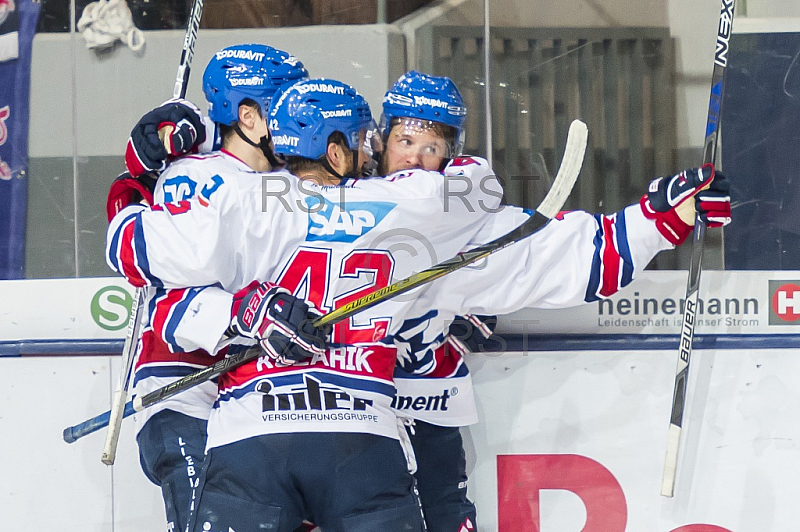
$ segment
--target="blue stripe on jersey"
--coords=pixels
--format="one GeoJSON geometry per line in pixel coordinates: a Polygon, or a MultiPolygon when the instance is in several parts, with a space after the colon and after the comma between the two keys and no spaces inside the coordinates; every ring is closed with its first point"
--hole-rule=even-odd
{"type": "Polygon", "coordinates": [[[616,222],[617,246],[622,262],[621,266],[622,272],[620,288],[627,286],[633,280],[634,266],[629,243],[627,236],[627,229],[624,209],[618,213],[616,222]]]}
{"type": "Polygon", "coordinates": [[[151,273],[149,267],[149,262],[147,256],[146,244],[143,232],[143,226],[141,222],[141,212],[135,215],[134,228],[133,243],[136,253],[136,262],[142,272],[151,285],[157,287],[163,287],[163,282],[151,273]]]}
{"type": "Polygon", "coordinates": [[[595,249],[593,256],[587,288],[584,300],[586,302],[592,302],[601,299],[597,294],[598,293],[601,279],[601,265],[602,263],[601,254],[603,242],[603,229],[601,215],[596,214],[594,217],[598,225],[598,229],[595,234],[593,241],[595,249]]]}
{"type": "Polygon", "coordinates": [[[466,376],[470,373],[467,365],[462,362],[459,365],[455,374],[444,377],[432,377],[426,374],[421,374],[409,372],[398,366],[395,367],[393,378],[414,379],[446,379],[466,376]]]}
{"type": "Polygon", "coordinates": [[[182,299],[172,307],[172,314],[165,325],[164,336],[165,341],[169,344],[171,352],[176,353],[186,351],[177,342],[175,338],[175,333],[180,322],[183,318],[190,303],[202,289],[192,288],[185,291],[182,299]]]}
{"type": "Polygon", "coordinates": [[[111,244],[108,248],[107,255],[108,260],[114,270],[121,273],[121,268],[119,264],[119,243],[122,231],[124,227],[129,220],[137,215],[139,211],[126,215],[123,220],[118,226],[112,238],[111,244]]]}
{"type": "MultiPolygon", "coordinates": [[[[171,365],[148,365],[137,369],[134,378],[134,386],[140,381],[149,377],[170,378],[181,378],[206,368],[197,366],[170,364],[171,365]]],[[[216,377],[211,381],[216,382],[216,377]]]]}

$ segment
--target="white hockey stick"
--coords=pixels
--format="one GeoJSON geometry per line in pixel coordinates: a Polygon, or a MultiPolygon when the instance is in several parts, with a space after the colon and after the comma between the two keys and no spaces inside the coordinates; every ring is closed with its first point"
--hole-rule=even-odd
{"type": "Polygon", "coordinates": [[[140,309],[143,304],[144,294],[143,289],[136,289],[134,295],[128,326],[127,333],[122,353],[121,370],[117,387],[113,397],[109,420],[109,429],[107,433],[101,460],[108,466],[114,463],[127,394],[135,358],[135,353],[141,328],[141,314],[140,309]]]}
{"type": "MultiPolygon", "coordinates": [[[[570,194],[582,167],[589,132],[583,122],[576,120],[571,125],[562,162],[554,182],[548,193],[536,210],[535,214],[519,227],[491,242],[460,254],[455,257],[363,297],[327,314],[314,324],[331,324],[339,322],[380,302],[432,281],[474,262],[529,236],[541,228],[560,211],[570,194]]],[[[163,401],[183,391],[214,378],[259,357],[264,354],[259,346],[229,356],[202,370],[193,373],[146,395],[137,397],[126,405],[123,418],[163,401]]],[[[105,426],[108,422],[109,411],[63,430],[63,438],[69,444],[105,426]]]]}
{"type": "MultiPolygon", "coordinates": [[[[135,359],[134,353],[138,344],[139,334],[141,327],[141,314],[140,310],[144,299],[144,290],[138,287],[135,291],[128,330],[122,354],[122,365],[118,385],[113,398],[109,415],[108,428],[101,460],[105,465],[114,465],[122,421],[126,414],[126,401],[135,359]]],[[[193,0],[174,88],[173,97],[183,98],[186,92],[193,53],[204,5],[204,0],[193,0]]]]}
{"type": "MultiPolygon", "coordinates": [[[[679,342],[679,353],[674,384],[672,405],[661,491],[661,496],[673,497],[675,485],[688,379],[689,364],[692,350],[698,300],[702,253],[706,227],[700,218],[696,216],[688,281],[679,342]]],[[[724,72],[727,65],[727,56],[734,12],[734,0],[721,0],[721,8],[718,25],[718,31],[706,133],[703,156],[703,163],[715,163],[724,85],[724,72]]]]}

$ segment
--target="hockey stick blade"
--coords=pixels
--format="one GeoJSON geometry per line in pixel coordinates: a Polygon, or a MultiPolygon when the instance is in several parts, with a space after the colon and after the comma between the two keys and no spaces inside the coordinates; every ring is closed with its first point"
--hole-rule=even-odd
{"type": "MultiPolygon", "coordinates": [[[[664,467],[661,490],[661,496],[673,497],[677,473],[680,444],[684,415],[686,407],[686,397],[699,291],[703,247],[706,227],[698,215],[696,215],[689,272],[679,342],[679,355],[676,369],[664,467]]],[[[727,57],[732,26],[735,0],[721,0],[721,7],[718,22],[714,64],[702,163],[714,163],[716,159],[724,83],[724,74],[727,63],[727,57]]]]}
{"type": "Polygon", "coordinates": [[[454,257],[385,287],[370,293],[324,315],[314,322],[315,327],[338,323],[381,302],[407,292],[475,262],[533,234],[540,229],[558,213],[568,198],[580,172],[582,166],[588,138],[588,130],[586,124],[579,120],[574,120],[570,126],[564,154],[561,165],[551,188],[532,216],[517,228],[491,242],[460,254],[454,257]]]}
{"type": "MultiPolygon", "coordinates": [[[[452,272],[508,246],[534,233],[556,215],[568,198],[581,170],[588,138],[588,129],[583,122],[576,120],[571,124],[562,163],[552,187],[531,218],[507,234],[489,243],[458,255],[431,268],[376,291],[322,317],[334,316],[325,321],[319,320],[314,324],[336,323],[362,311],[382,301],[400,294],[452,272]]],[[[261,356],[266,356],[260,348],[256,347],[229,356],[204,369],[194,373],[141,397],[137,397],[126,405],[123,417],[127,417],[201,383],[212,379],[261,356]]],[[[109,411],[64,430],[63,437],[68,444],[106,426],[108,422],[109,411]]]]}
{"type": "MultiPolygon", "coordinates": [[[[253,347],[229,356],[202,370],[190,374],[185,377],[141,397],[137,396],[133,400],[126,403],[122,414],[122,418],[128,417],[149,407],[197,385],[215,378],[261,356],[267,356],[260,347],[253,347]]],[[[111,411],[107,411],[76,425],[64,429],[63,438],[66,443],[73,443],[79,439],[103,428],[109,425],[111,411]]]]}

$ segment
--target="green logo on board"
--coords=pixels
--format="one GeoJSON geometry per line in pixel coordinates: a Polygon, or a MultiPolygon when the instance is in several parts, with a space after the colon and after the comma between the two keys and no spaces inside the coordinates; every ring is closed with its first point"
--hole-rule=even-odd
{"type": "Polygon", "coordinates": [[[94,296],[91,302],[91,313],[94,320],[101,328],[112,331],[123,329],[128,322],[133,301],[131,294],[122,288],[115,286],[108,286],[99,290],[94,296]]]}

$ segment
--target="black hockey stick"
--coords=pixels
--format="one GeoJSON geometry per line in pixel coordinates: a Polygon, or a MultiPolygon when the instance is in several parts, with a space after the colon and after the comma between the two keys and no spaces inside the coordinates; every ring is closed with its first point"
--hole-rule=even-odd
{"type": "MultiPolygon", "coordinates": [[[[531,218],[507,234],[491,242],[460,254],[455,257],[365,296],[327,314],[314,323],[323,325],[336,323],[388,299],[430,282],[487,256],[531,235],[541,228],[558,213],[569,196],[582,166],[589,132],[583,122],[576,120],[571,125],[562,162],[552,187],[531,218]]],[[[125,417],[169,398],[180,392],[217,377],[222,374],[266,354],[258,346],[229,356],[202,370],[198,371],[128,403],[124,412],[125,417]]],[[[108,422],[108,412],[64,430],[64,441],[70,443],[105,426],[108,422]]]]}
{"type": "MultiPolygon", "coordinates": [[[[138,287],[134,293],[133,301],[128,329],[122,353],[122,365],[118,385],[112,400],[112,405],[107,422],[109,428],[107,434],[101,459],[104,464],[112,466],[115,461],[116,451],[120,434],[122,419],[127,416],[128,406],[126,401],[135,359],[135,353],[141,327],[141,309],[144,298],[144,289],[138,287]]],[[[183,98],[186,93],[191,64],[204,4],[204,0],[193,0],[175,83],[173,94],[173,98],[183,98]]],[[[103,427],[99,425],[95,430],[103,427]]]]}
{"type": "MultiPolygon", "coordinates": [[[[673,497],[677,470],[678,457],[685,406],[690,358],[692,350],[697,308],[702,255],[706,226],[700,218],[696,215],[687,288],[679,342],[679,354],[675,376],[672,405],[664,469],[662,480],[661,495],[668,497],[673,497]]],[[[716,159],[724,84],[724,75],[727,64],[729,44],[734,13],[734,0],[722,0],[718,24],[718,29],[705,141],[703,153],[703,163],[714,163],[716,159]]]]}

